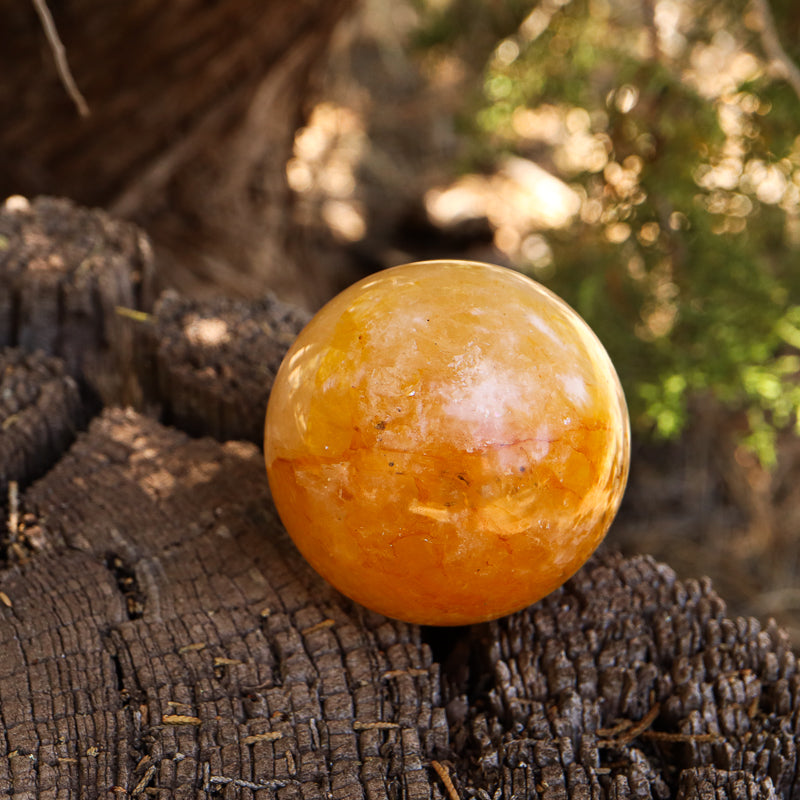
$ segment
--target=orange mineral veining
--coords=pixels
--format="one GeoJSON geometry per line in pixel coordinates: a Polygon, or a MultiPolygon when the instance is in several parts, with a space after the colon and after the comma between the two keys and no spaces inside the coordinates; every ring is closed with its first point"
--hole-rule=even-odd
{"type": "Polygon", "coordinates": [[[508,269],[470,262],[432,261],[395,267],[362,280],[335,297],[306,326],[286,356],[271,391],[266,421],[265,456],[271,489],[280,517],[302,554],[323,577],[349,597],[388,616],[422,624],[457,625],[496,618],[529,605],[558,587],[585,562],[604,536],[621,502],[629,465],[629,423],[623,394],[611,361],[593,332],[563,301],[527,277],[508,269]]]}

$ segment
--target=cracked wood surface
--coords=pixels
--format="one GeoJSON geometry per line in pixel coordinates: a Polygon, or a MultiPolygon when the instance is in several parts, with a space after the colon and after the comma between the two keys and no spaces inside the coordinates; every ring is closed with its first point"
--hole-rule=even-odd
{"type": "Polygon", "coordinates": [[[270,388],[286,350],[311,317],[310,313],[280,302],[271,295],[247,302],[223,298],[201,301],[184,298],[174,292],[166,292],[158,299],[151,317],[137,325],[138,342],[136,367],[144,402],[160,406],[161,418],[195,435],[210,435],[218,439],[246,439],[259,445],[263,442],[265,410],[270,388]]]}
{"type": "Polygon", "coordinates": [[[19,197],[11,200],[0,213],[0,347],[18,347],[28,352],[40,351],[63,359],[67,370],[103,402],[132,402],[136,399],[125,367],[133,355],[133,333],[117,312],[118,307],[148,307],[152,302],[153,258],[149,240],[135,226],[113,219],[101,211],[80,208],[65,200],[43,197],[31,203],[19,197]]]}
{"type": "Polygon", "coordinates": [[[0,349],[0,466],[0,497],[6,498],[12,481],[26,483],[43,474],[59,457],[71,442],[84,421],[85,415],[76,381],[66,373],[65,365],[58,359],[47,356],[40,351],[29,354],[18,348],[0,349]]]}
{"type": "MultiPolygon", "coordinates": [[[[0,373],[0,482],[10,490],[0,548],[0,798],[156,797],[296,798],[539,798],[543,800],[800,798],[800,668],[786,638],[775,626],[727,616],[724,604],[707,581],[679,581],[670,569],[647,558],[624,559],[605,548],[565,586],[522,613],[470,629],[419,629],[366,612],[327,586],[302,560],[275,517],[258,446],[230,438],[230,413],[219,413],[224,393],[241,409],[240,435],[257,441],[272,374],[302,317],[271,298],[244,304],[191,302],[166,295],[149,316],[114,317],[109,326],[81,318],[81,353],[72,353],[63,336],[42,336],[52,355],[27,351],[31,290],[51,309],[84,278],[81,253],[116,252],[112,219],[54,201],[39,201],[24,211],[0,211],[0,287],[16,287],[0,298],[6,319],[0,373]],[[190,439],[177,425],[217,436],[190,439]],[[140,411],[112,405],[132,396],[140,411]]],[[[114,288],[136,278],[136,248],[126,257],[97,259],[90,292],[98,310],[113,308],[114,288]]]]}
{"type": "Polygon", "coordinates": [[[58,796],[59,787],[78,786],[80,797],[105,796],[117,786],[132,795],[161,788],[165,797],[195,797],[199,791],[279,789],[282,797],[385,796],[430,797],[427,755],[447,743],[447,728],[439,697],[438,670],[416,629],[364,612],[324,585],[294,550],[271,509],[260,453],[251,444],[193,439],[130,411],[112,410],[101,414],[58,465],[24,495],[23,506],[43,527],[45,541],[34,558],[8,566],[0,583],[11,604],[2,611],[0,698],[7,756],[0,760],[0,782],[35,797],[58,796]]]}

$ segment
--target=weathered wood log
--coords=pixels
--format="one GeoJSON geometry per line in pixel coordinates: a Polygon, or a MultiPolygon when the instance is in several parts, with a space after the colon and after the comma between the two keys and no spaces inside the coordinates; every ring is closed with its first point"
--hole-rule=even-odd
{"type": "MultiPolygon", "coordinates": [[[[131,410],[107,408],[60,458],[51,450],[52,467],[9,508],[9,532],[0,563],[0,797],[109,797],[441,798],[449,791],[442,774],[464,798],[626,799],[800,798],[800,668],[786,638],[775,626],[729,617],[709,582],[680,581],[666,565],[602,551],[564,587],[522,613],[473,629],[419,629],[367,612],[333,590],[311,571],[289,541],[274,512],[259,450],[252,443],[195,438],[131,410]]],[[[216,379],[236,384],[239,369],[252,375],[266,350],[236,336],[198,362],[192,322],[211,320],[216,332],[248,330],[243,320],[270,319],[257,335],[274,339],[271,359],[288,344],[285,306],[203,306],[168,297],[154,318],[126,323],[178,343],[163,346],[171,374],[188,374],[226,363],[233,371],[216,379]]],[[[240,409],[254,429],[263,421],[262,401],[240,409]]],[[[167,409],[169,380],[152,386],[161,409],[167,409]]],[[[37,397],[18,392],[17,415],[37,397]]],[[[10,430],[0,418],[0,455],[10,430]]],[[[10,476],[10,464],[0,459],[0,478],[10,476]]]]}
{"type": "Polygon", "coordinates": [[[9,786],[43,796],[62,781],[82,797],[102,796],[90,788],[164,788],[173,796],[193,796],[212,787],[287,789],[285,796],[432,796],[437,791],[427,766],[435,757],[451,759],[458,784],[470,795],[484,796],[665,798],[680,786],[679,798],[702,797],[706,786],[752,797],[796,797],[800,671],[784,637],[751,621],[725,619],[724,605],[708,585],[677,581],[669,569],[645,559],[626,560],[608,554],[595,560],[566,586],[528,611],[470,632],[468,660],[449,665],[444,687],[419,630],[364,612],[314,576],[288,541],[272,511],[259,452],[250,444],[195,440],[121,409],[103,413],[60,463],[25,494],[22,509],[42,532],[36,557],[10,564],[0,575],[0,639],[5,665],[0,676],[0,711],[6,737],[9,786]]]}
{"type": "Polygon", "coordinates": [[[184,298],[173,292],[165,292],[156,304],[152,317],[135,328],[136,342],[135,371],[140,379],[142,402],[160,406],[162,419],[195,435],[210,435],[220,440],[245,439],[260,444],[263,440],[265,411],[270,388],[285,353],[311,315],[307,312],[280,302],[272,294],[248,303],[224,298],[202,301],[184,298]]]}
{"type": "Polygon", "coordinates": [[[34,559],[7,567],[0,580],[6,607],[0,607],[0,707],[7,748],[0,758],[0,784],[43,798],[68,785],[77,797],[105,797],[118,786],[129,795],[160,787],[171,798],[235,788],[245,797],[263,788],[284,789],[283,797],[379,796],[431,797],[427,758],[447,744],[447,726],[439,698],[438,668],[415,628],[370,614],[343,599],[312,573],[282,531],[270,504],[261,455],[251,444],[194,440],[131,412],[112,410],[97,418],[64,459],[24,496],[23,509],[40,523],[45,543],[34,559]]]}
{"type": "Polygon", "coordinates": [[[63,362],[37,351],[29,354],[22,350],[11,348],[0,348],[0,497],[4,497],[12,481],[23,485],[40,476],[57,460],[71,442],[84,421],[83,408],[76,382],[66,372],[63,362]]]}
{"type": "MultiPolygon", "coordinates": [[[[547,783],[549,797],[701,798],[709,785],[721,796],[798,797],[800,769],[797,744],[800,739],[800,670],[786,636],[772,624],[763,629],[754,619],[728,619],[724,604],[707,581],[679,581],[669,568],[645,557],[629,559],[606,553],[578,573],[568,584],[528,610],[497,621],[478,634],[473,646],[484,660],[478,677],[492,679],[476,698],[466,681],[466,702],[452,728],[453,746],[470,757],[461,762],[465,783],[494,792],[499,785],[504,797],[546,795],[539,786],[547,783]]],[[[456,686],[444,693],[450,703],[456,686]]]]}
{"type": "Polygon", "coordinates": [[[259,443],[263,437],[263,418],[270,387],[285,352],[309,317],[309,312],[280,302],[272,294],[250,303],[224,298],[201,301],[188,299],[168,290],[160,297],[153,310],[153,258],[148,239],[134,226],[111,219],[103,211],[83,209],[63,200],[40,198],[31,203],[14,197],[0,215],[0,347],[15,346],[59,356],[66,361],[68,372],[106,403],[156,407],[164,419],[195,435],[208,434],[221,440],[241,438],[259,443]]]}
{"type": "Polygon", "coordinates": [[[38,350],[64,359],[69,373],[106,402],[135,400],[125,366],[132,358],[133,335],[129,327],[116,311],[118,307],[146,308],[152,303],[153,259],[149,239],[135,226],[113,219],[101,211],[80,208],[64,200],[44,197],[30,203],[22,197],[9,198],[0,214],[0,347],[19,347],[29,351],[38,350]]]}

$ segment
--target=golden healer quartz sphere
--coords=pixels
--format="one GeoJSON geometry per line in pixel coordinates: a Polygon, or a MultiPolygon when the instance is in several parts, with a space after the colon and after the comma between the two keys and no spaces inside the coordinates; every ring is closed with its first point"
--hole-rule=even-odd
{"type": "Polygon", "coordinates": [[[272,388],[266,419],[265,454],[270,487],[282,521],[302,554],[325,579],[350,598],[388,616],[419,624],[456,625],[492,619],[523,608],[554,590],[579,569],[603,538],[619,506],[627,478],[630,451],[628,414],[617,375],[602,345],[582,319],[550,291],[516,271],[473,262],[433,261],[397,266],[366,278],[343,291],[316,314],[287,353],[272,388]]]}

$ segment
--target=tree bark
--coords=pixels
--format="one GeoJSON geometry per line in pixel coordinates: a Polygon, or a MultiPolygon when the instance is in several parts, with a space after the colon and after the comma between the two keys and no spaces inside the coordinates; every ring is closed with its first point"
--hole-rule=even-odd
{"type": "MultiPolygon", "coordinates": [[[[269,385],[271,371],[257,372],[265,352],[284,352],[301,318],[270,298],[236,306],[183,300],[171,294],[150,315],[124,314],[127,335],[81,339],[82,357],[56,357],[7,347],[0,362],[0,482],[10,487],[5,534],[0,539],[0,797],[48,798],[155,797],[418,799],[458,794],[463,798],[606,799],[800,798],[800,664],[780,629],[748,619],[731,619],[708,581],[679,581],[671,569],[646,557],[627,559],[603,549],[569,583],[529,609],[492,623],[465,629],[420,629],[367,612],[328,586],[305,563],[283,531],[269,495],[261,453],[251,442],[226,440],[215,383],[233,390],[256,373],[269,385]],[[83,367],[100,362],[140,377],[161,358],[180,379],[156,380],[136,395],[152,415],[180,406],[170,394],[186,395],[192,382],[224,363],[234,372],[198,384],[192,426],[216,425],[219,438],[194,438],[154,417],[109,401],[97,411],[83,367]],[[133,338],[136,369],[120,358],[92,358],[93,347],[104,353],[133,338]],[[79,415],[95,415],[71,445],[79,415]]],[[[83,274],[67,270],[77,221],[95,234],[93,250],[119,255],[109,218],[60,203],[40,202],[25,211],[0,211],[0,280],[27,246],[25,231],[38,230],[39,246],[63,258],[31,264],[45,305],[83,274]]],[[[255,430],[265,410],[242,402],[239,409],[255,430]]],[[[18,310],[8,317],[19,332],[28,322],[18,310]]],[[[101,259],[117,275],[119,260],[101,259]]]]}
{"type": "Polygon", "coordinates": [[[151,234],[160,255],[161,279],[200,291],[212,287],[245,296],[269,287],[297,301],[316,303],[325,296],[325,276],[305,274],[314,267],[291,230],[291,200],[283,170],[308,98],[309,82],[336,25],[356,0],[227,0],[156,3],[140,0],[120,4],[73,0],[50,5],[76,85],[87,100],[91,115],[81,118],[65,88],[33,4],[0,1],[0,69],[0,108],[4,108],[0,137],[0,196],[52,194],[103,207],[139,223],[151,234]]]}

